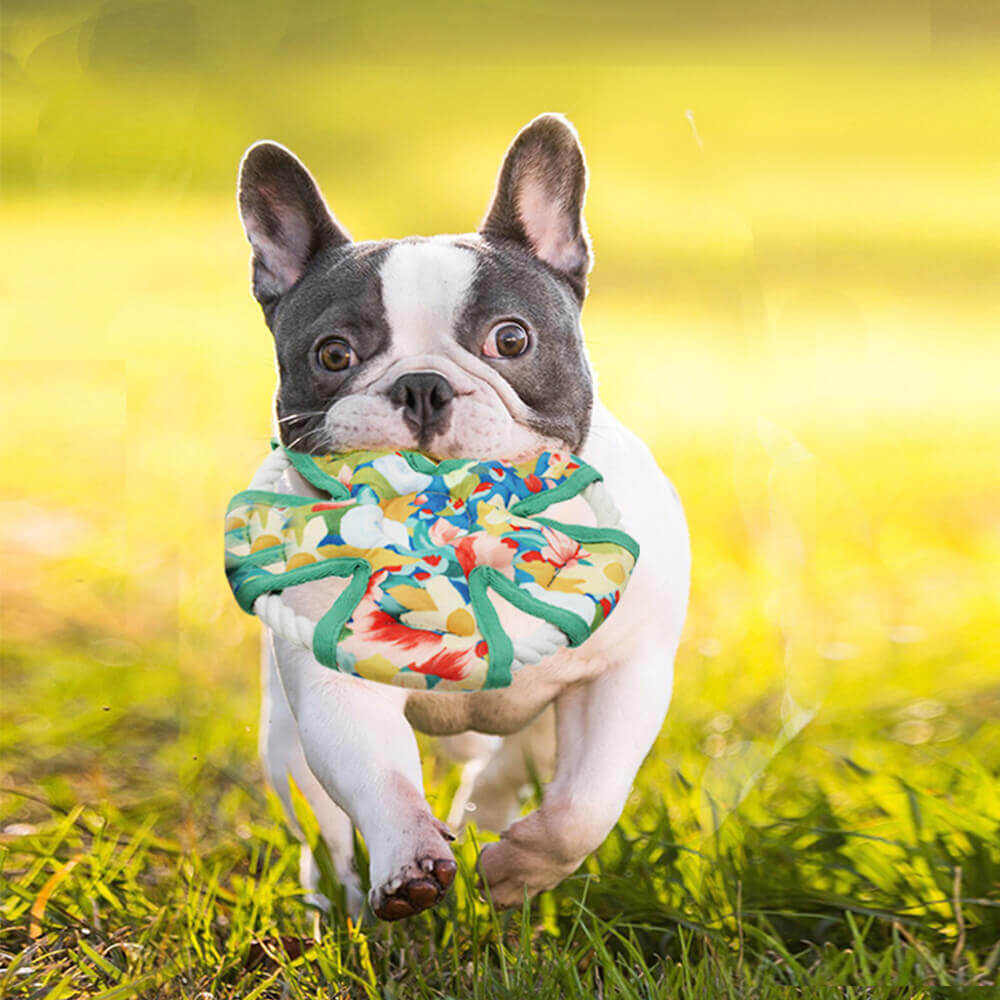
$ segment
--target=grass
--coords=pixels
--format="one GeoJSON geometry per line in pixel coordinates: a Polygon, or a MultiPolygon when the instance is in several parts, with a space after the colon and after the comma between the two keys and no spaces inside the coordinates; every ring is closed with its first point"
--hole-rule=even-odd
{"type": "MultiPolygon", "coordinates": [[[[75,652],[65,642],[31,650],[30,662],[4,664],[8,688],[4,757],[14,777],[4,804],[3,996],[511,996],[805,996],[935,996],[940,988],[993,983],[998,956],[996,741],[988,726],[998,707],[983,698],[870,705],[860,724],[847,697],[825,707],[796,736],[775,738],[776,692],[762,692],[728,716],[699,707],[695,684],[683,683],[666,731],[639,778],[627,814],[600,851],[571,879],[522,913],[495,915],[475,890],[473,835],[460,844],[461,875],[442,909],[402,925],[351,927],[340,909],[327,922],[298,899],[296,849],[257,776],[250,730],[254,693],[235,669],[206,691],[175,671],[169,649],[145,647],[143,668],[118,647],[97,649],[81,635],[75,652]]],[[[445,810],[454,775],[428,775],[433,803],[445,810]]],[[[689,650],[683,660],[690,676],[702,655],[689,650]]],[[[897,669],[903,672],[919,657],[900,653],[897,669]]]]}
{"type": "MultiPolygon", "coordinates": [[[[5,474],[0,520],[0,997],[561,997],[920,998],[994,995],[1000,972],[1000,491],[1000,360],[996,348],[1000,199],[990,165],[1000,148],[991,121],[1000,64],[985,5],[939,5],[932,17],[846,3],[834,23],[818,8],[713,5],[726,30],[705,14],[622,10],[612,26],[585,3],[574,25],[543,17],[524,39],[501,18],[485,36],[466,16],[382,18],[375,6],[336,22],[313,4],[196,8],[197,45],[187,46],[183,5],[11,4],[5,10],[0,305],[0,455],[5,474]],[[549,107],[568,111],[581,129],[594,174],[588,214],[598,253],[585,325],[604,400],[648,441],[686,502],[695,552],[692,602],[670,715],[612,835],[572,878],[519,913],[495,914],[475,887],[476,831],[457,844],[461,876],[441,909],[394,927],[321,917],[301,903],[295,846],[256,767],[256,624],[235,609],[220,569],[220,513],[266,448],[272,369],[270,340],[246,291],[246,256],[230,188],[241,148],[264,135],[288,141],[313,166],[338,214],[361,237],[470,228],[483,208],[503,144],[522,121],[549,107]],[[458,127],[454,82],[471,78],[468,112],[458,127]]],[[[435,812],[445,816],[458,779],[427,744],[425,783],[435,812]]]]}

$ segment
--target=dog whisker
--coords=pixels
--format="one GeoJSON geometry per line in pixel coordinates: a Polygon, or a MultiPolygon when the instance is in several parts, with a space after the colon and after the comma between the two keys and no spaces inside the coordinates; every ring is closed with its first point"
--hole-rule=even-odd
{"type": "Polygon", "coordinates": [[[309,428],[297,437],[285,447],[289,449],[294,449],[295,446],[315,432],[316,428],[309,428]]]}
{"type": "Polygon", "coordinates": [[[305,418],[313,416],[324,415],[326,411],[324,410],[316,410],[312,411],[303,411],[285,416],[277,419],[276,423],[281,424],[292,420],[305,418]]]}
{"type": "Polygon", "coordinates": [[[286,448],[292,450],[301,442],[308,439],[312,435],[323,433],[324,427],[321,423],[320,425],[309,428],[297,437],[289,444],[285,445],[286,448]]]}

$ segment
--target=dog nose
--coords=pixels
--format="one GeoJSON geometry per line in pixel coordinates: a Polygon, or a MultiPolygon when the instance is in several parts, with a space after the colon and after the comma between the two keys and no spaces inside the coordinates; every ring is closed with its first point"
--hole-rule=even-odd
{"type": "Polygon", "coordinates": [[[394,383],[389,392],[390,400],[402,408],[404,421],[421,437],[428,435],[442,424],[448,414],[455,392],[450,383],[440,374],[427,372],[417,372],[403,375],[394,383]]]}

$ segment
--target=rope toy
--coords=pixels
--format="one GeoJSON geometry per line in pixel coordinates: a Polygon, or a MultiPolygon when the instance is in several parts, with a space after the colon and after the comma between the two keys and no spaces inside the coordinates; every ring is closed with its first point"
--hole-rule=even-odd
{"type": "Polygon", "coordinates": [[[230,501],[226,521],[226,573],[237,602],[280,636],[311,651],[322,665],[349,674],[409,688],[463,691],[508,687],[515,673],[566,646],[579,646],[605,621],[620,601],[639,554],[637,542],[619,527],[620,516],[596,469],[572,454],[547,452],[523,463],[453,459],[436,462],[416,451],[367,451],[316,456],[275,446],[247,487],[230,501]],[[295,612],[282,597],[284,588],[332,577],[344,578],[346,585],[317,622],[295,612]],[[490,592],[542,622],[534,633],[518,641],[505,631],[490,592]],[[592,509],[597,526],[571,524],[541,516],[548,507],[579,495],[592,509]],[[274,491],[289,468],[298,472],[323,498],[274,491]]]}

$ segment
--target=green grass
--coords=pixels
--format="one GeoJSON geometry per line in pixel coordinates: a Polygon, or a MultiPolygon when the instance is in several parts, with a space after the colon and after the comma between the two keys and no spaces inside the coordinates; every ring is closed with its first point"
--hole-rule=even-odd
{"type": "MultiPolygon", "coordinates": [[[[365,5],[332,16],[325,5],[7,2],[2,25],[0,275],[0,753],[0,997],[469,997],[918,998],[994,995],[1000,974],[1000,430],[998,130],[991,128],[1000,78],[995,13],[975,0],[926,8],[867,4],[576,5],[573,19],[554,11],[365,5]],[[221,511],[265,451],[273,373],[269,339],[246,287],[247,254],[232,204],[236,161],[247,143],[266,136],[291,144],[314,169],[338,215],[360,237],[469,229],[482,213],[504,143],[525,119],[550,108],[570,113],[582,133],[594,175],[587,211],[598,259],[584,321],[604,400],[648,441],[686,502],[695,552],[692,599],[671,712],[616,829],[575,875],[520,913],[495,914],[477,892],[473,835],[456,845],[462,873],[441,909],[402,924],[349,926],[339,905],[327,920],[301,903],[295,846],[256,766],[256,624],[235,609],[221,572],[221,511]]],[[[433,809],[444,817],[458,780],[427,747],[425,781],[433,809]]]]}
{"type": "MultiPolygon", "coordinates": [[[[441,909],[401,925],[349,927],[340,908],[329,921],[304,908],[296,882],[296,849],[257,776],[250,722],[255,694],[236,671],[201,689],[177,672],[170,649],[153,644],[142,651],[110,647],[81,632],[76,643],[7,652],[3,756],[16,780],[3,799],[2,996],[318,997],[323,996],[776,996],[937,996],[941,988],[993,983],[999,954],[997,735],[987,725],[998,705],[975,699],[880,704],[858,721],[850,704],[827,707],[797,735],[775,738],[776,691],[730,706],[738,721],[700,706],[695,684],[685,682],[663,736],[640,776],[626,815],[599,852],[562,886],[522,912],[497,916],[479,897],[474,878],[475,842],[470,834],[458,846],[462,874],[441,909]]],[[[454,774],[428,775],[433,803],[446,810],[454,774]]],[[[914,658],[901,653],[894,671],[906,674],[914,658]]],[[[683,662],[692,671],[699,659],[689,651],[683,662]]]]}

